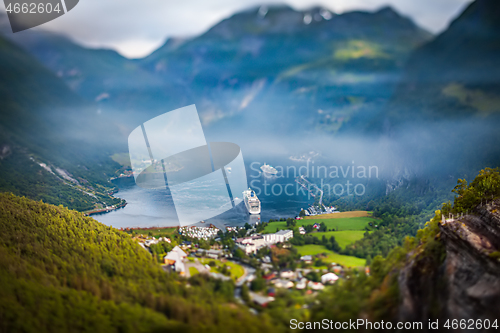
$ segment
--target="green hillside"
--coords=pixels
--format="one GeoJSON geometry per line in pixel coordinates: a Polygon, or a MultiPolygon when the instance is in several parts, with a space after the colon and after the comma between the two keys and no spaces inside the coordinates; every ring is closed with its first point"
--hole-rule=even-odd
{"type": "Polygon", "coordinates": [[[190,280],[191,288],[186,288],[186,281],[164,272],[151,258],[150,254],[133,241],[127,234],[101,224],[77,212],[4,193],[0,195],[0,281],[0,332],[131,332],[172,331],[195,332],[201,331],[234,332],[264,332],[273,330],[267,317],[256,317],[233,303],[233,284],[200,277],[190,280]]]}

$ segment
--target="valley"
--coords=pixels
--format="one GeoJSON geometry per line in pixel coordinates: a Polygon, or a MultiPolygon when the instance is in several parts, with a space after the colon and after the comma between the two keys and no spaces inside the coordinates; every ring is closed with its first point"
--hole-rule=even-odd
{"type": "MultiPolygon", "coordinates": [[[[297,8],[286,5],[261,5],[232,12],[197,35],[182,39],[169,35],[158,49],[140,59],[127,59],[114,50],[82,46],[64,34],[38,28],[12,34],[5,14],[0,14],[0,283],[0,332],[289,332],[291,317],[301,322],[347,321],[359,318],[390,323],[465,320],[496,320],[500,314],[500,130],[500,4],[492,0],[476,0],[468,3],[443,31],[433,34],[394,7],[337,12],[321,7],[297,8]],[[233,209],[182,228],[166,172],[162,190],[138,187],[130,163],[128,137],[133,129],[161,114],[194,103],[206,142],[232,142],[241,150],[243,188],[253,189],[261,202],[258,216],[230,200],[222,203],[233,209]],[[319,197],[296,181],[303,175],[314,190],[323,189],[319,197]],[[276,175],[263,174],[259,168],[265,161],[277,169],[276,175]],[[306,217],[308,206],[325,213],[306,217]],[[319,173],[333,168],[342,172],[319,173]]],[[[196,197],[188,186],[182,194],[195,210],[209,209],[203,198],[240,197],[241,190],[234,192],[228,179],[236,176],[235,167],[219,170],[210,156],[211,173],[221,172],[224,183],[216,191],[207,180],[196,197]]],[[[164,145],[180,146],[192,139],[189,128],[186,135],[164,145]]],[[[144,143],[152,160],[151,148],[146,136],[144,143]]]]}

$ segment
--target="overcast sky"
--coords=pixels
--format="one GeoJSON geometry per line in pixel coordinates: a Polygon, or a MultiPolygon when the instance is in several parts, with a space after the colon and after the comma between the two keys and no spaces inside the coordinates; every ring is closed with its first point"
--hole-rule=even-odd
{"type": "Polygon", "coordinates": [[[167,38],[178,36],[183,37],[196,35],[202,33],[221,20],[240,10],[263,4],[284,3],[301,10],[319,5],[338,13],[357,9],[373,10],[389,4],[402,14],[411,17],[421,26],[435,33],[443,30],[464,8],[471,0],[180,0],[80,0],[79,4],[64,16],[43,25],[43,29],[47,29],[69,35],[78,42],[87,46],[112,48],[128,57],[140,57],[145,56],[164,43],[167,38]]]}

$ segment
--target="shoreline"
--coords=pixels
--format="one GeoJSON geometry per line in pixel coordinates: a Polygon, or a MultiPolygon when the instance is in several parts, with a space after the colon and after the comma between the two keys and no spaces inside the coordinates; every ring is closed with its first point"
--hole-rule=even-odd
{"type": "MultiPolygon", "coordinates": [[[[108,193],[108,195],[118,198],[124,201],[123,203],[115,207],[109,207],[82,212],[85,216],[97,215],[98,214],[103,214],[111,212],[121,208],[124,208],[128,203],[122,198],[113,195],[117,193],[121,190],[118,188],[117,189],[112,191],[113,192],[108,193]]],[[[133,176],[133,174],[123,174],[117,177],[113,177],[109,179],[109,182],[112,182],[114,180],[122,178],[129,178],[133,176]]]]}
{"type": "MultiPolygon", "coordinates": [[[[125,202],[115,207],[109,207],[83,212],[84,215],[87,216],[95,215],[100,214],[108,213],[112,211],[114,211],[118,209],[123,208],[127,205],[127,202],[125,202]]],[[[122,200],[124,200],[123,198],[122,200]]]]}
{"type": "Polygon", "coordinates": [[[180,228],[179,226],[169,227],[165,227],[156,226],[152,227],[132,227],[120,228],[116,228],[116,229],[124,231],[128,230],[132,231],[133,230],[152,230],[171,229],[176,229],[180,228]]]}

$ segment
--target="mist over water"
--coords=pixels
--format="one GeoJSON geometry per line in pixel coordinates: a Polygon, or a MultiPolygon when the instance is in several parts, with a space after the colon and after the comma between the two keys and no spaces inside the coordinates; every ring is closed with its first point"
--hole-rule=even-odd
{"type": "MultiPolygon", "coordinates": [[[[247,222],[265,221],[296,216],[302,208],[307,208],[315,199],[305,191],[299,192],[294,178],[303,174],[318,185],[322,179],[331,184],[345,184],[347,178],[366,185],[365,192],[371,191],[369,179],[377,179],[383,182],[404,177],[421,180],[439,180],[472,175],[481,168],[495,165],[495,157],[499,157],[498,132],[493,122],[483,119],[474,118],[450,121],[422,122],[401,125],[388,134],[354,134],[334,135],[301,127],[283,130],[278,126],[273,130],[267,119],[261,118],[262,126],[233,120],[204,128],[207,142],[231,142],[240,145],[245,163],[249,186],[256,191],[262,205],[262,213],[258,216],[249,216],[243,204],[220,215],[207,220],[205,225],[212,223],[218,226],[231,225],[243,225],[247,222]],[[271,178],[263,176],[259,168],[265,163],[270,164],[279,170],[278,177],[271,178]],[[359,177],[358,170],[366,170],[366,177],[359,177]],[[293,195],[288,195],[282,191],[286,185],[293,195]],[[336,169],[338,177],[331,177],[336,169]],[[372,175],[367,174],[371,167],[372,175]],[[354,167],[355,175],[351,173],[354,167]]],[[[121,190],[116,195],[129,203],[126,207],[110,213],[94,216],[100,222],[117,227],[179,226],[172,199],[168,190],[144,190],[135,185],[132,177],[114,181],[121,190]]],[[[191,198],[196,203],[197,198],[191,198]]],[[[242,195],[232,194],[237,197],[242,195]]]]}
{"type": "MultiPolygon", "coordinates": [[[[269,177],[256,170],[246,163],[247,174],[249,182],[261,201],[262,214],[258,215],[249,215],[243,203],[218,216],[206,220],[204,225],[199,222],[198,226],[207,226],[213,224],[219,227],[241,225],[274,219],[292,217],[298,215],[300,208],[307,208],[315,199],[305,191],[289,190],[294,195],[288,195],[284,193],[277,195],[279,187],[289,184],[296,186],[295,177],[269,177]],[[271,188],[276,184],[274,194],[271,188]]],[[[124,199],[128,202],[126,207],[107,213],[92,216],[102,223],[118,228],[137,227],[171,227],[180,226],[170,192],[166,190],[160,190],[144,189],[136,185],[133,178],[122,178],[113,181],[121,190],[115,195],[124,199]]],[[[203,202],[204,198],[190,198],[195,202],[203,202]]],[[[233,196],[242,198],[242,193],[233,193],[233,196]]],[[[205,195],[211,195],[208,187],[205,195]]],[[[264,163],[259,163],[257,168],[264,163]]],[[[280,159],[275,159],[276,163],[280,159]]],[[[270,160],[266,163],[274,162],[270,160]]]]}

